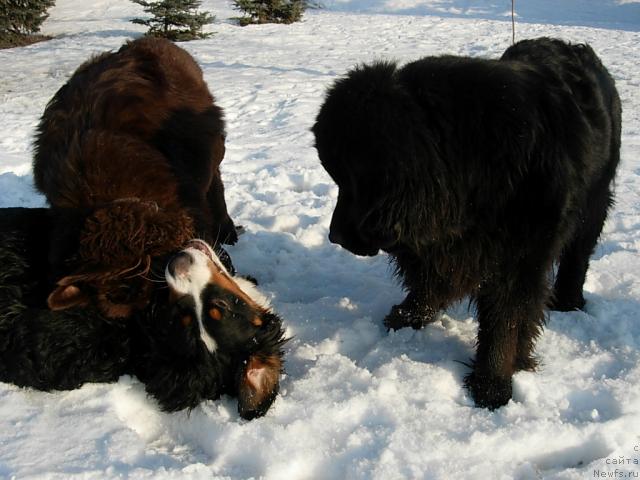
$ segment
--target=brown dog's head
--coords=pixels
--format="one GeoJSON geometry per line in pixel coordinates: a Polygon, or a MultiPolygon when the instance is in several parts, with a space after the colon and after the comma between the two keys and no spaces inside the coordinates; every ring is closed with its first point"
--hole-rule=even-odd
{"type": "Polygon", "coordinates": [[[151,269],[153,260],[179,250],[186,241],[193,236],[193,226],[191,218],[182,210],[161,209],[154,203],[132,198],[113,202],[96,210],[86,218],[79,234],[79,245],[67,275],[58,280],[55,288],[48,298],[48,305],[53,310],[60,310],[76,306],[95,304],[108,318],[129,317],[133,311],[143,308],[148,303],[151,293],[151,269]]]}

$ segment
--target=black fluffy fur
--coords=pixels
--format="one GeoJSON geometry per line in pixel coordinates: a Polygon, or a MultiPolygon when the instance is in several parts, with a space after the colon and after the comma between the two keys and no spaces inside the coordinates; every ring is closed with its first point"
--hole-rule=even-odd
{"type": "Polygon", "coordinates": [[[480,326],[476,359],[466,382],[477,405],[496,409],[511,399],[511,377],[515,371],[535,368],[533,345],[543,326],[545,306],[567,311],[584,307],[582,289],[589,260],[612,202],[612,183],[620,156],[621,104],[613,80],[589,45],[572,45],[559,40],[542,38],[520,42],[507,50],[500,60],[447,56],[423,58],[399,68],[393,63],[377,63],[356,68],[330,89],[313,128],[320,160],[340,189],[330,228],[330,240],[358,255],[374,255],[381,249],[390,254],[408,292],[405,300],[392,308],[384,323],[390,328],[420,328],[434,320],[436,313],[467,294],[475,301],[480,326]],[[560,262],[552,292],[547,280],[554,261],[560,262]]]}
{"type": "Polygon", "coordinates": [[[46,304],[47,295],[46,272],[41,271],[46,262],[48,251],[47,232],[53,223],[48,209],[35,209],[11,208],[0,210],[0,233],[2,237],[0,245],[0,380],[18,385],[31,387],[46,391],[74,389],[88,382],[114,382],[126,371],[130,356],[130,339],[127,327],[123,322],[112,322],[103,317],[94,309],[70,309],[64,312],[54,312],[49,310],[46,304]]]}
{"type": "Polygon", "coordinates": [[[132,374],[144,383],[147,392],[157,400],[163,410],[174,411],[195,408],[200,402],[227,394],[239,397],[239,414],[248,420],[265,414],[277,394],[277,388],[260,404],[254,405],[244,399],[238,383],[247,361],[251,355],[282,357],[283,334],[279,317],[271,313],[263,317],[264,325],[251,337],[234,335],[232,323],[217,334],[234,341],[219,342],[221,346],[214,355],[208,352],[201,341],[195,324],[186,327],[180,321],[180,315],[168,302],[166,286],[157,290],[149,306],[136,314],[127,322],[107,318],[91,307],[52,311],[47,308],[46,300],[49,289],[46,259],[48,255],[53,213],[47,209],[0,208],[0,381],[46,391],[75,389],[88,382],[115,382],[121,375],[132,374]]]}
{"type": "Polygon", "coordinates": [[[239,398],[238,411],[244,419],[252,419],[265,414],[277,396],[278,382],[266,398],[253,408],[247,407],[248,401],[244,397],[238,383],[245,372],[248,359],[254,355],[279,358],[283,356],[284,334],[279,317],[274,314],[268,314],[262,317],[263,325],[253,330],[253,335],[247,335],[246,328],[239,326],[237,322],[226,324],[214,337],[220,347],[212,355],[200,338],[196,321],[184,326],[179,306],[170,304],[165,297],[165,292],[159,292],[151,308],[138,317],[136,343],[132,350],[132,371],[146,386],[147,392],[157,398],[165,410],[171,411],[195,407],[205,399],[217,399],[223,393],[239,398]]]}

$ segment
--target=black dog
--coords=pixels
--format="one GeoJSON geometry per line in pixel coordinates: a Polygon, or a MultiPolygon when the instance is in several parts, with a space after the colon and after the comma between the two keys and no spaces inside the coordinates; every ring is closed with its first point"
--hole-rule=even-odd
{"type": "Polygon", "coordinates": [[[47,297],[50,287],[46,270],[53,213],[46,209],[0,209],[0,331],[0,380],[45,391],[74,389],[88,382],[114,382],[123,374],[136,375],[145,385],[147,392],[156,398],[163,410],[172,411],[195,407],[203,400],[216,399],[223,393],[238,397],[240,416],[249,419],[265,414],[277,394],[282,361],[283,334],[280,319],[264,305],[258,305],[259,295],[249,286],[231,276],[210,247],[202,241],[196,241],[168,263],[167,278],[189,276],[184,267],[217,261],[216,275],[198,277],[205,292],[198,298],[208,298],[206,292],[215,296],[210,301],[198,303],[187,294],[178,294],[173,286],[156,289],[148,307],[138,312],[127,323],[105,316],[95,307],[73,307],[60,312],[47,309],[47,297]],[[198,257],[192,262],[185,262],[185,256],[198,257]],[[206,255],[194,253],[194,249],[207,251],[206,255]],[[193,307],[199,304],[202,309],[197,313],[193,307]]]}
{"type": "Polygon", "coordinates": [[[110,321],[93,308],[80,309],[75,308],[62,312],[49,311],[46,302],[48,291],[46,268],[49,244],[47,235],[54,223],[48,209],[9,208],[0,210],[0,366],[0,380],[22,386],[27,386],[47,391],[73,389],[87,382],[113,382],[126,372],[129,363],[131,342],[126,322],[110,321]]]}
{"type": "Polygon", "coordinates": [[[515,371],[534,368],[533,345],[543,326],[545,305],[561,310],[580,309],[584,304],[582,289],[590,257],[612,201],[611,185],[619,159],[622,108],[613,80],[589,45],[575,45],[545,38],[521,42],[509,48],[499,61],[450,56],[427,57],[399,68],[393,63],[379,63],[354,69],[330,89],[313,128],[320,160],[340,189],[330,228],[330,240],[359,255],[375,255],[381,249],[390,253],[409,293],[404,301],[392,308],[384,323],[390,328],[420,327],[433,321],[436,313],[459,298],[469,294],[476,304],[480,324],[476,360],[466,380],[477,405],[496,409],[511,398],[511,377],[515,371]],[[560,262],[552,293],[547,278],[555,260],[560,262]]]}

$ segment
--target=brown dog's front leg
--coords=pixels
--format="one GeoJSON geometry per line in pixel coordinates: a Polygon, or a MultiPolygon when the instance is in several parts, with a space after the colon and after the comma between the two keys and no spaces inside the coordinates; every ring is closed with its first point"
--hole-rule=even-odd
{"type": "Polygon", "coordinates": [[[227,244],[232,245],[236,243],[238,239],[238,232],[232,220],[228,214],[224,194],[224,187],[221,179],[219,170],[217,168],[214,173],[211,185],[207,194],[207,199],[213,220],[212,225],[212,233],[213,237],[210,241],[216,244],[227,244]]]}

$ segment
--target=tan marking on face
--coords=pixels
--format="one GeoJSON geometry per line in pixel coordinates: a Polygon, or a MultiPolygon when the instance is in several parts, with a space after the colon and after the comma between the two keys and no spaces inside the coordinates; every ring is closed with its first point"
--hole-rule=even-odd
{"type": "Polygon", "coordinates": [[[219,269],[213,262],[209,261],[208,264],[211,274],[210,279],[210,283],[214,284],[220,288],[230,292],[235,296],[241,299],[253,308],[259,307],[255,303],[227,274],[219,269]]]}
{"type": "Polygon", "coordinates": [[[236,297],[237,297],[244,301],[257,314],[249,321],[256,326],[261,326],[263,322],[262,323],[261,315],[265,313],[265,309],[257,304],[252,298],[247,295],[229,275],[212,262],[207,261],[211,274],[210,283],[214,284],[220,288],[230,292],[236,297]]]}

